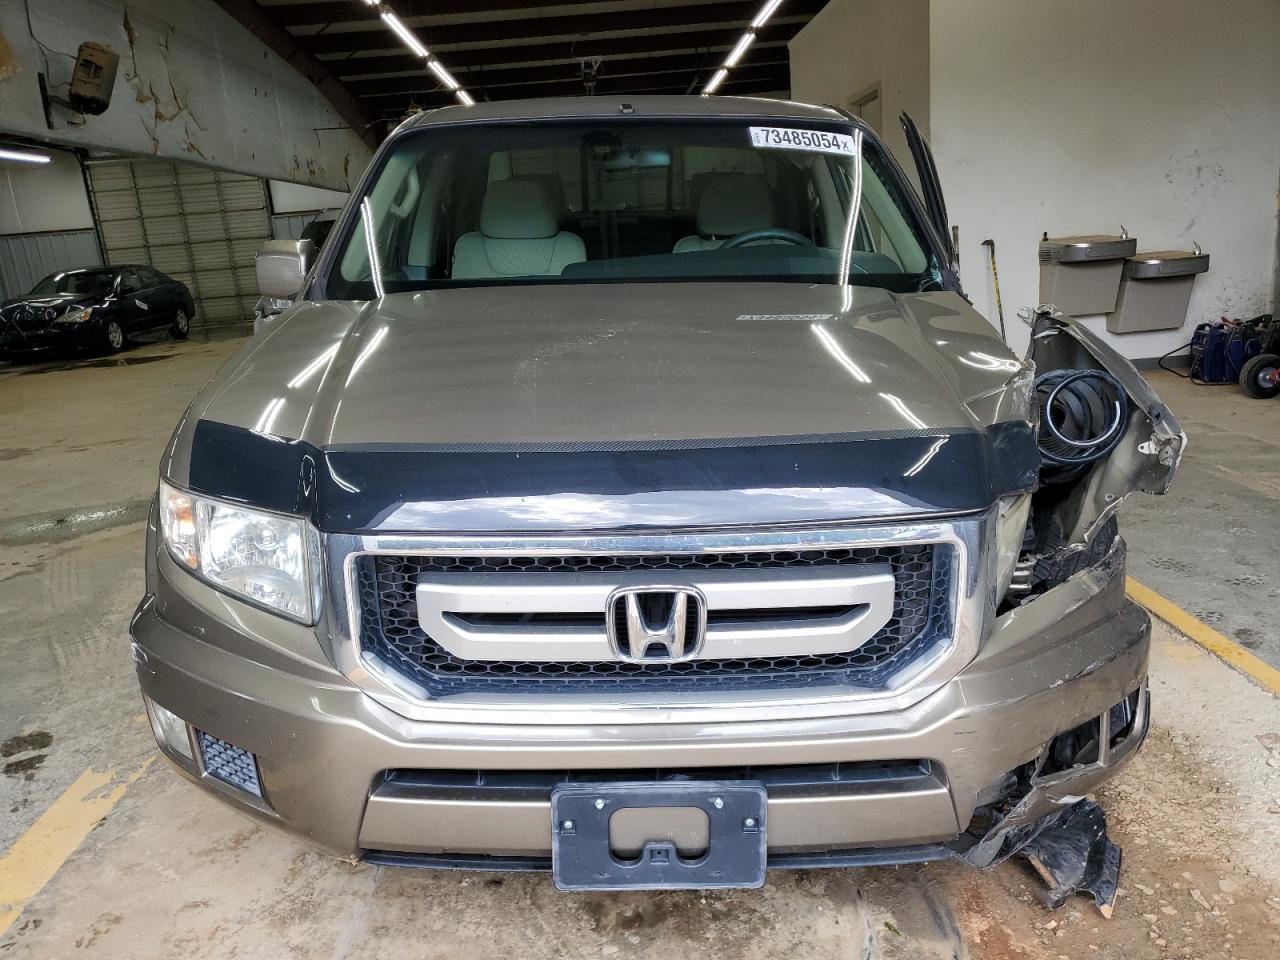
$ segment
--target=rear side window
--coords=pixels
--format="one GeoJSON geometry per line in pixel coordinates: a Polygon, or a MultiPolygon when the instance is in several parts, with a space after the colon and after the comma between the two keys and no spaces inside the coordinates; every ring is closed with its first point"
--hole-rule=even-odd
{"type": "Polygon", "coordinates": [[[127,294],[138,292],[143,289],[143,283],[139,277],[137,271],[131,268],[127,268],[121,271],[121,292],[127,294]]]}

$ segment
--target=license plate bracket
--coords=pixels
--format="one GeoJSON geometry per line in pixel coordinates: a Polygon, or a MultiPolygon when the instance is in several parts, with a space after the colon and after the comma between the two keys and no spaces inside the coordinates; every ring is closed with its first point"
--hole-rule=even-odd
{"type": "Polygon", "coordinates": [[[763,887],[767,864],[767,794],[763,785],[755,781],[691,782],[578,784],[560,786],[552,792],[553,876],[557,888],[568,891],[745,888],[763,887]],[[652,840],[644,843],[637,858],[621,859],[610,848],[610,818],[620,810],[630,808],[689,808],[700,808],[708,818],[708,842],[706,851],[697,857],[684,858],[670,840],[652,840]]]}

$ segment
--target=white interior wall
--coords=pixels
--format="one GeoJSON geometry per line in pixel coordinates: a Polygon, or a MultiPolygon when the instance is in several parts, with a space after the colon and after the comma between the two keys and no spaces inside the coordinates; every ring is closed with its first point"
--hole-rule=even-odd
{"type": "MultiPolygon", "coordinates": [[[[1277,196],[1280,174],[1280,5],[1276,0],[1241,0],[1209,5],[1192,0],[1076,0],[1069,4],[1000,0],[933,0],[931,7],[931,138],[944,183],[951,221],[960,227],[962,281],[978,309],[994,321],[995,309],[984,238],[996,240],[1005,313],[1015,347],[1026,346],[1026,331],[1013,314],[1038,300],[1037,242],[1042,234],[1111,233],[1123,222],[1142,249],[1189,248],[1195,240],[1211,255],[1210,272],[1197,278],[1187,323],[1181,330],[1107,337],[1119,350],[1132,358],[1153,358],[1190,339],[1192,324],[1222,315],[1248,317],[1271,309],[1275,275],[1277,196]]],[[[1102,331],[1103,317],[1086,321],[1102,331]]]]}
{"type": "Polygon", "coordinates": [[[347,190],[366,166],[371,153],[312,83],[215,4],[204,0],[0,0],[0,130],[55,143],[90,146],[118,153],[156,156],[204,164],[235,172],[347,190]],[[108,45],[121,56],[112,103],[104,115],[83,119],[55,106],[55,130],[46,129],[36,74],[46,72],[55,93],[64,93],[79,43],[92,40],[108,45]]]}
{"type": "Polygon", "coordinates": [[[929,0],[832,0],[790,42],[791,91],[793,99],[848,108],[852,99],[873,85],[880,85],[881,134],[904,169],[912,166],[898,117],[903,110],[910,112],[922,131],[930,130],[929,78],[930,32],[929,0]]]}
{"type": "Polygon", "coordinates": [[[348,192],[328,190],[305,185],[272,180],[269,185],[273,214],[286,214],[302,212],[310,212],[343,207],[348,197],[348,192]]]}
{"type": "Polygon", "coordinates": [[[0,235],[93,229],[94,223],[78,158],[70,152],[58,150],[41,150],[52,158],[50,164],[38,165],[0,161],[0,235]]]}

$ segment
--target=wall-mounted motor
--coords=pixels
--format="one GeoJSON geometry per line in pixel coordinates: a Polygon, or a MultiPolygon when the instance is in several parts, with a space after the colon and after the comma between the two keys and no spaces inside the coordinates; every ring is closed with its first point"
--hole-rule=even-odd
{"type": "Polygon", "coordinates": [[[68,99],[74,108],[85,114],[99,115],[105,112],[110,105],[119,62],[119,55],[107,46],[92,42],[87,42],[80,45],[70,86],[68,99]]]}
{"type": "Polygon", "coordinates": [[[1039,446],[1043,461],[1042,477],[1046,483],[1060,483],[1072,480],[1084,472],[1088,466],[1113,450],[1124,434],[1129,412],[1129,396],[1117,379],[1106,371],[1095,369],[1052,370],[1036,378],[1036,393],[1040,409],[1039,446]]]}
{"type": "Polygon", "coordinates": [[[110,47],[94,42],[80,44],[66,98],[50,93],[50,85],[44,73],[37,74],[44,110],[46,125],[50,130],[55,129],[52,106],[56,105],[83,115],[102,115],[110,106],[120,58],[110,47]]]}

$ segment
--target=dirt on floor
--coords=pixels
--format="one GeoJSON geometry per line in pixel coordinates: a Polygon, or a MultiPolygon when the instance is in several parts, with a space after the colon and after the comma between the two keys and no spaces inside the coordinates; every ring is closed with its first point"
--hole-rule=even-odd
{"type": "Polygon", "coordinates": [[[1112,838],[1124,849],[1120,894],[1112,921],[1103,920],[1087,898],[1079,898],[1052,914],[1040,907],[1038,881],[1024,866],[965,876],[951,891],[958,921],[973,957],[982,958],[1171,958],[1272,960],[1280,955],[1280,701],[1234,673],[1164,625],[1156,623],[1152,671],[1153,726],[1145,746],[1125,771],[1101,792],[1112,838]]]}

